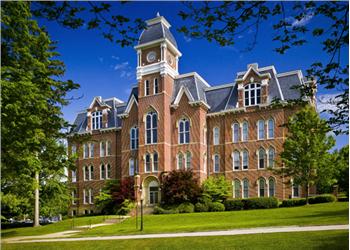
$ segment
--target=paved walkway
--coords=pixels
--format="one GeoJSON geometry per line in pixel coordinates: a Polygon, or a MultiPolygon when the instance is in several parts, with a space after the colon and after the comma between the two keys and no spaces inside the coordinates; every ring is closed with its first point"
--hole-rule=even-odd
{"type": "Polygon", "coordinates": [[[135,239],[158,238],[188,237],[216,236],[225,236],[240,235],[251,234],[270,233],[293,232],[319,231],[334,230],[344,230],[349,229],[349,225],[328,225],[324,226],[296,226],[274,227],[263,227],[257,228],[239,229],[220,231],[199,232],[177,233],[151,234],[134,235],[114,236],[91,237],[75,238],[58,238],[52,239],[51,237],[47,237],[42,234],[41,239],[33,239],[33,236],[27,236],[27,239],[15,240],[14,238],[10,238],[3,241],[6,243],[19,243],[42,242],[58,242],[81,241],[111,240],[135,239]]]}

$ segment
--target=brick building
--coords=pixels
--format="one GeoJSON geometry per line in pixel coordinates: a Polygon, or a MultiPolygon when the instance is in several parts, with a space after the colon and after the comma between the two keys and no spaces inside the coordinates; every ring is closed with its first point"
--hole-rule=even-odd
{"type": "Polygon", "coordinates": [[[271,102],[277,98],[283,105],[287,100],[299,98],[299,91],[290,87],[297,85],[308,84],[299,70],[278,74],[274,66],[260,67],[255,63],[249,64],[245,70],[238,73],[233,83],[212,86],[195,72],[179,74],[178,67],[181,53],[173,36],[170,31],[170,25],[164,17],[159,16],[147,21],[148,27],[143,31],[135,48],[137,53],[137,85],[133,86],[128,100],[124,102],[116,98],[104,99],[95,96],[87,110],[77,115],[74,128],[69,139],[70,151],[78,153],[77,170],[69,172],[74,200],[71,209],[72,214],[92,213],[95,209],[93,202],[107,179],[120,179],[135,175],[137,199],[142,194],[147,205],[157,204],[161,199],[159,187],[163,174],[175,169],[191,168],[201,181],[212,175],[224,175],[232,184],[232,197],[244,197],[275,196],[281,199],[301,196],[301,191],[299,187],[287,184],[280,176],[275,176],[266,168],[275,166],[287,134],[286,128],[280,127],[296,109],[282,105],[272,107],[271,102]]]}

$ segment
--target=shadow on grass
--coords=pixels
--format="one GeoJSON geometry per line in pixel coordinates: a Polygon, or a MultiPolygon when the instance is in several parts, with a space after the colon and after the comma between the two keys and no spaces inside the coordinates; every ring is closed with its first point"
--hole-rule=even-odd
{"type": "MultiPolygon", "coordinates": [[[[349,210],[347,209],[342,209],[344,210],[332,211],[321,211],[317,212],[316,210],[313,214],[307,215],[297,216],[293,215],[293,218],[316,218],[314,217],[320,218],[337,217],[339,218],[340,217],[348,218],[349,212],[349,210]]],[[[289,217],[288,219],[290,219],[289,217]]]]}

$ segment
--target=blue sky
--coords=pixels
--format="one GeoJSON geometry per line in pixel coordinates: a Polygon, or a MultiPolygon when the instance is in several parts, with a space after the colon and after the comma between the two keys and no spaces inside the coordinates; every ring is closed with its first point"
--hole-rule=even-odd
{"type": "MultiPolygon", "coordinates": [[[[235,46],[221,47],[215,43],[211,43],[204,40],[190,39],[177,32],[176,28],[186,24],[176,13],[185,7],[179,2],[133,2],[122,5],[114,2],[112,10],[114,14],[119,13],[132,18],[139,17],[145,20],[155,17],[158,12],[168,20],[172,26],[171,30],[177,41],[179,49],[183,54],[179,62],[179,73],[185,73],[195,71],[201,75],[209,84],[214,85],[233,82],[237,72],[245,70],[248,63],[258,62],[259,67],[275,65],[277,71],[281,72],[299,69],[305,74],[305,70],[314,62],[319,60],[326,62],[328,57],[322,50],[319,40],[305,36],[308,41],[307,45],[289,50],[285,55],[280,55],[272,50],[279,44],[271,41],[275,33],[272,28],[273,20],[269,20],[262,24],[259,30],[257,44],[251,52],[243,52],[247,44],[252,41],[253,33],[251,29],[237,37],[235,46]]],[[[80,89],[72,92],[70,96],[80,98],[72,101],[70,105],[63,108],[64,118],[73,123],[76,113],[88,107],[94,96],[101,96],[105,98],[116,97],[125,101],[128,97],[131,85],[136,84],[135,70],[136,66],[136,51],[131,47],[123,48],[103,38],[99,31],[93,30],[88,30],[83,27],[77,30],[72,30],[61,27],[54,22],[39,20],[40,25],[45,25],[52,39],[59,42],[57,51],[61,54],[60,58],[66,65],[65,79],[71,79],[81,85],[80,89]]],[[[311,29],[319,25],[326,26],[328,21],[311,15],[295,25],[305,25],[311,29]]],[[[348,136],[338,136],[337,141],[337,148],[348,144],[348,136]]],[[[323,89],[321,86],[318,90],[318,97],[325,97],[336,92],[323,89]]],[[[349,60],[347,51],[343,51],[343,61],[349,60]]]]}

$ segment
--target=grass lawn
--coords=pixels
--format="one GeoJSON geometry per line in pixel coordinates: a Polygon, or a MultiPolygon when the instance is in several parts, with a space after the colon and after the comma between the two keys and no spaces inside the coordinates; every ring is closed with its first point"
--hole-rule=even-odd
{"type": "Polygon", "coordinates": [[[82,249],[86,250],[111,249],[182,249],[200,250],[205,249],[288,249],[340,249],[348,249],[348,243],[349,239],[347,230],[341,230],[337,231],[305,232],[262,234],[246,235],[228,236],[194,237],[174,238],[150,239],[127,240],[101,241],[58,242],[52,243],[32,243],[10,244],[3,244],[1,248],[5,250],[26,249],[30,250],[63,249],[82,249]]]}
{"type": "MultiPolygon", "coordinates": [[[[222,212],[195,213],[187,214],[153,215],[148,215],[144,216],[144,229],[143,233],[187,232],[196,231],[206,231],[226,229],[262,227],[271,226],[306,225],[320,225],[343,224],[348,224],[348,202],[338,202],[332,203],[317,204],[299,207],[271,209],[253,210],[242,211],[222,212]]],[[[92,236],[120,235],[131,234],[140,234],[140,231],[136,230],[136,223],[135,218],[130,218],[119,224],[116,224],[90,229],[71,237],[92,236]]]]}
{"type": "MultiPolygon", "coordinates": [[[[68,230],[72,230],[73,223],[73,219],[67,219],[56,223],[38,227],[34,228],[32,227],[28,227],[9,229],[1,230],[1,237],[5,237],[3,238],[10,237],[21,236],[38,235],[54,233],[63,231],[68,230]]],[[[117,218],[117,216],[91,216],[89,217],[79,217],[74,219],[74,226],[80,226],[94,224],[102,223],[105,219],[115,217],[117,218]]]]}

